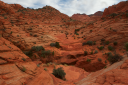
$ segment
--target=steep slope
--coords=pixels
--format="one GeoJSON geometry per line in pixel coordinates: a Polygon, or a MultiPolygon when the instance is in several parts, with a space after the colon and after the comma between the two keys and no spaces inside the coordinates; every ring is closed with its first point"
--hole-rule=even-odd
{"type": "Polygon", "coordinates": [[[102,16],[103,12],[99,11],[95,13],[90,15],[82,14],[75,14],[71,16],[72,19],[84,22],[88,22],[95,21],[99,20],[102,16]]]}
{"type": "Polygon", "coordinates": [[[128,1],[123,1],[121,2],[116,5],[111,6],[105,9],[103,13],[103,16],[101,17],[106,17],[104,16],[111,14],[115,12],[122,12],[128,10],[128,1]]]}

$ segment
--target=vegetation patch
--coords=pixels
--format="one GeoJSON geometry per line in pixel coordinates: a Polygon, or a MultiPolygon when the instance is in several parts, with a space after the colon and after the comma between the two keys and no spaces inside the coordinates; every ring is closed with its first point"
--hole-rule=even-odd
{"type": "Polygon", "coordinates": [[[57,43],[50,43],[50,46],[53,47],[60,48],[60,46],[59,42],[55,42],[57,43]]]}
{"type": "Polygon", "coordinates": [[[54,67],[53,72],[52,74],[56,77],[64,80],[65,80],[65,76],[66,74],[61,66],[60,68],[56,69],[54,67]]]}
{"type": "Polygon", "coordinates": [[[93,41],[87,41],[87,43],[86,44],[91,46],[92,44],[93,46],[93,41]]]}
{"type": "Polygon", "coordinates": [[[47,56],[54,55],[54,51],[52,52],[49,50],[45,51],[41,51],[41,57],[45,57],[44,58],[47,56]]]}
{"type": "Polygon", "coordinates": [[[108,51],[109,50],[111,51],[115,49],[113,47],[109,45],[108,47],[108,51]]]}
{"type": "Polygon", "coordinates": [[[109,43],[109,41],[106,41],[105,44],[108,45],[109,43]]]}
{"type": "Polygon", "coordinates": [[[99,50],[103,50],[104,48],[104,46],[102,46],[98,47],[99,50]]]}
{"type": "Polygon", "coordinates": [[[33,54],[33,52],[31,51],[26,51],[22,53],[26,54],[25,55],[31,58],[33,54]]]}
{"type": "Polygon", "coordinates": [[[103,60],[100,58],[98,58],[98,61],[101,62],[103,60]]]}
{"type": "Polygon", "coordinates": [[[42,50],[46,50],[42,47],[44,46],[34,46],[30,49],[33,51],[37,51],[35,52],[42,50]]]}
{"type": "Polygon", "coordinates": [[[21,70],[24,72],[26,71],[26,68],[23,66],[21,70]]]}
{"type": "Polygon", "coordinates": [[[90,61],[92,60],[87,58],[87,62],[92,62],[90,61]]]}
{"type": "Polygon", "coordinates": [[[94,54],[98,53],[98,50],[96,50],[95,49],[94,54]]]}
{"type": "Polygon", "coordinates": [[[84,51],[84,56],[85,56],[89,53],[87,51],[84,51]]]}
{"type": "Polygon", "coordinates": [[[120,61],[124,58],[118,54],[114,54],[113,56],[112,54],[108,56],[108,60],[110,63],[111,64],[112,64],[116,62],[120,61]]]}
{"type": "Polygon", "coordinates": [[[127,52],[128,50],[128,41],[126,44],[125,42],[125,48],[127,52]]]}
{"type": "Polygon", "coordinates": [[[112,44],[116,46],[118,43],[116,41],[112,44]]]}

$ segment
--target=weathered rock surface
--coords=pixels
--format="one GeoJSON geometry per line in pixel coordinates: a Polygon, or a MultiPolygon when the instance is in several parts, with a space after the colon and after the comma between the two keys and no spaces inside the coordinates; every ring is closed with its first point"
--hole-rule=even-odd
{"type": "Polygon", "coordinates": [[[110,52],[113,54],[116,53],[120,54],[122,56],[126,54],[124,46],[125,43],[128,42],[128,19],[127,2],[120,2],[116,8],[110,7],[106,10],[104,12],[103,16],[107,17],[101,18],[101,12],[96,13],[90,17],[86,15],[77,14],[70,17],[66,15],[61,13],[54,8],[50,6],[46,6],[42,8],[38,9],[23,8],[21,5],[15,4],[7,4],[1,1],[0,2],[0,61],[0,85],[113,85],[128,85],[127,79],[128,80],[127,76],[128,60],[126,56],[124,56],[124,60],[116,63],[110,66],[109,63],[107,53],[110,52]],[[58,68],[62,66],[65,73],[66,81],[61,79],[57,78],[52,74],[54,67],[58,68]],[[60,48],[55,47],[58,45],[50,46],[51,43],[55,43],[59,41],[60,48]],[[41,46],[45,49],[40,48],[33,50],[32,46],[41,46]],[[112,13],[116,11],[116,15],[106,16],[107,15],[112,13]],[[105,46],[101,51],[99,48],[100,46],[105,46]],[[109,49],[108,45],[109,46],[113,46],[113,50],[109,49]],[[114,45],[115,41],[118,44],[114,45]]]}

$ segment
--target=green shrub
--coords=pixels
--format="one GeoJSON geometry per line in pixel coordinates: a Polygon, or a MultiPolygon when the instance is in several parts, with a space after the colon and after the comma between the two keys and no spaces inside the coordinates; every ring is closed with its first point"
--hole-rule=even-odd
{"type": "Polygon", "coordinates": [[[112,54],[113,53],[109,52],[108,51],[107,56],[111,56],[112,54]]]}
{"type": "Polygon", "coordinates": [[[86,45],[86,42],[84,42],[83,41],[82,46],[86,45]]]}
{"type": "Polygon", "coordinates": [[[119,61],[123,59],[123,57],[118,54],[116,54],[108,56],[108,61],[112,64],[119,61]]]}
{"type": "Polygon", "coordinates": [[[77,32],[74,34],[79,35],[77,32]]]}
{"type": "Polygon", "coordinates": [[[103,50],[104,46],[101,46],[97,48],[100,50],[103,50]]]}
{"type": "Polygon", "coordinates": [[[116,46],[118,43],[115,41],[113,44],[116,46]]]}
{"type": "Polygon", "coordinates": [[[103,38],[102,37],[101,42],[104,42],[106,40],[103,38]]]}
{"type": "Polygon", "coordinates": [[[45,51],[41,51],[42,54],[49,55],[51,54],[51,51],[49,50],[45,51]]]}
{"type": "Polygon", "coordinates": [[[44,58],[47,56],[54,55],[54,53],[49,50],[45,51],[41,51],[41,57],[45,57],[44,58]]]}
{"type": "Polygon", "coordinates": [[[105,63],[107,63],[107,60],[105,60],[105,63]]]}
{"type": "Polygon", "coordinates": [[[98,53],[97,49],[96,51],[95,49],[94,54],[98,53]]]}
{"type": "Polygon", "coordinates": [[[85,44],[89,45],[93,45],[93,42],[91,41],[87,41],[87,43],[85,44]]]}
{"type": "Polygon", "coordinates": [[[109,41],[106,41],[105,44],[108,45],[109,43],[109,41]]]}
{"type": "Polygon", "coordinates": [[[47,68],[44,68],[45,71],[47,71],[47,68]]]}
{"type": "Polygon", "coordinates": [[[126,17],[128,17],[128,13],[126,13],[126,17]]]}
{"type": "Polygon", "coordinates": [[[106,68],[107,68],[107,66],[103,67],[106,68]]]}
{"type": "Polygon", "coordinates": [[[111,16],[113,18],[118,15],[115,13],[113,13],[108,16],[111,16]]]}
{"type": "Polygon", "coordinates": [[[60,48],[59,42],[54,43],[56,44],[56,48],[60,48]]]}
{"type": "Polygon", "coordinates": [[[22,52],[29,57],[32,57],[33,53],[32,51],[24,51],[26,52],[22,52]]]}
{"type": "Polygon", "coordinates": [[[26,68],[23,66],[21,70],[24,72],[26,71],[26,68]]]}
{"type": "Polygon", "coordinates": [[[29,34],[32,36],[32,33],[29,34]]]}
{"type": "Polygon", "coordinates": [[[80,29],[75,29],[75,32],[80,31],[80,29]]]}
{"type": "Polygon", "coordinates": [[[56,45],[56,43],[50,43],[50,45],[51,47],[55,47],[56,45]]]}
{"type": "Polygon", "coordinates": [[[109,45],[108,47],[108,51],[109,50],[111,51],[115,49],[113,47],[109,45]]]}
{"type": "Polygon", "coordinates": [[[93,51],[89,52],[92,54],[93,54],[93,51]]]}
{"type": "Polygon", "coordinates": [[[92,62],[90,61],[92,60],[87,58],[87,62],[92,62]]]}
{"type": "Polygon", "coordinates": [[[34,37],[37,37],[37,34],[34,34],[34,37]]]}
{"type": "Polygon", "coordinates": [[[41,66],[39,65],[41,64],[37,64],[37,67],[41,66]]]}
{"type": "Polygon", "coordinates": [[[32,28],[28,28],[28,30],[32,30],[32,28]]]}
{"type": "Polygon", "coordinates": [[[30,49],[33,51],[35,51],[46,50],[41,46],[34,46],[30,49]]]}
{"type": "Polygon", "coordinates": [[[21,59],[24,61],[26,61],[26,59],[24,58],[21,59]]]}
{"type": "Polygon", "coordinates": [[[128,50],[128,41],[126,44],[125,42],[125,48],[127,52],[128,50]]]}
{"type": "Polygon", "coordinates": [[[96,41],[95,42],[94,40],[93,45],[96,45],[96,41]]]}
{"type": "Polygon", "coordinates": [[[103,60],[100,58],[98,58],[98,61],[101,62],[103,60]]]}
{"type": "Polygon", "coordinates": [[[85,56],[89,53],[87,51],[84,51],[84,56],[85,56]]]}
{"type": "Polygon", "coordinates": [[[65,79],[65,77],[66,73],[64,71],[62,67],[61,67],[57,69],[55,69],[54,67],[53,72],[52,74],[56,77],[61,79],[65,79]]]}

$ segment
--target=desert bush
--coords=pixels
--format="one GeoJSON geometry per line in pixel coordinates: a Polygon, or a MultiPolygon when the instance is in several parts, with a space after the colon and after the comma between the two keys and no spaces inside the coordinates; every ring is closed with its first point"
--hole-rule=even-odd
{"type": "Polygon", "coordinates": [[[93,54],[93,51],[91,51],[90,54],[93,54]]]}
{"type": "Polygon", "coordinates": [[[52,53],[50,50],[44,51],[42,49],[41,53],[41,57],[45,57],[44,58],[47,56],[54,55],[54,50],[52,53]]]}
{"type": "Polygon", "coordinates": [[[42,47],[44,46],[34,46],[30,49],[33,51],[35,51],[46,50],[42,47]]]}
{"type": "Polygon", "coordinates": [[[87,58],[87,62],[92,62],[90,61],[92,60],[87,58]]]}
{"type": "Polygon", "coordinates": [[[77,32],[74,34],[79,35],[77,32]]]}
{"type": "Polygon", "coordinates": [[[103,60],[100,58],[98,58],[98,61],[101,62],[103,60]]]}
{"type": "Polygon", "coordinates": [[[34,34],[34,37],[37,37],[37,34],[34,34]]]}
{"type": "Polygon", "coordinates": [[[107,56],[111,56],[112,54],[113,53],[109,52],[108,51],[107,56]]]}
{"type": "Polygon", "coordinates": [[[60,48],[59,42],[56,42],[56,48],[60,48]]]}
{"type": "Polygon", "coordinates": [[[50,46],[53,47],[60,48],[59,42],[55,42],[57,43],[50,43],[50,46]]]}
{"type": "Polygon", "coordinates": [[[101,42],[104,42],[106,40],[103,38],[102,37],[101,42]]]}
{"type": "Polygon", "coordinates": [[[61,67],[57,69],[55,69],[54,67],[53,72],[52,74],[56,77],[61,79],[65,79],[65,77],[66,73],[64,71],[62,67],[61,67]]]}
{"type": "Polygon", "coordinates": [[[108,45],[109,43],[109,41],[106,41],[105,44],[108,45]]]}
{"type": "Polygon", "coordinates": [[[116,46],[118,43],[115,41],[113,44],[116,46]]]}
{"type": "Polygon", "coordinates": [[[26,61],[26,59],[24,58],[21,59],[24,61],[26,61]]]}
{"type": "Polygon", "coordinates": [[[23,66],[21,70],[24,72],[26,71],[26,68],[24,67],[23,66]]]}
{"type": "Polygon", "coordinates": [[[113,13],[108,16],[111,16],[113,18],[118,15],[115,13],[113,13]]]}
{"type": "Polygon", "coordinates": [[[93,45],[96,45],[96,41],[95,42],[94,40],[93,45]]]}
{"type": "Polygon", "coordinates": [[[94,54],[98,53],[97,49],[96,51],[95,49],[94,54]]]}
{"type": "Polygon", "coordinates": [[[118,54],[113,54],[115,55],[110,55],[108,56],[108,60],[110,63],[111,64],[112,64],[119,61],[123,59],[123,57],[118,54]]]}
{"type": "Polygon", "coordinates": [[[128,13],[126,13],[126,17],[128,17],[128,13]]]}
{"type": "Polygon", "coordinates": [[[84,42],[83,41],[82,46],[86,45],[86,42],[84,42]]]}
{"type": "Polygon", "coordinates": [[[47,68],[44,68],[45,71],[47,71],[47,68]]]}
{"type": "Polygon", "coordinates": [[[85,56],[89,53],[87,51],[84,51],[84,56],[85,56]]]}
{"type": "Polygon", "coordinates": [[[108,51],[109,50],[111,51],[115,49],[113,47],[109,45],[108,47],[108,51]]]}
{"type": "Polygon", "coordinates": [[[50,45],[51,47],[55,47],[56,45],[56,43],[50,43],[50,45]]]}
{"type": "Polygon", "coordinates": [[[93,42],[91,41],[87,41],[87,43],[85,44],[89,45],[93,45],[93,42]]]}
{"type": "Polygon", "coordinates": [[[26,52],[22,52],[29,57],[32,57],[33,54],[32,51],[24,51],[26,52]]]}
{"type": "Polygon", "coordinates": [[[80,29],[75,29],[75,32],[80,31],[80,29]]]}
{"type": "Polygon", "coordinates": [[[125,48],[127,52],[128,50],[128,41],[126,44],[125,42],[125,48]]]}
{"type": "Polygon", "coordinates": [[[101,46],[97,48],[100,50],[103,50],[104,46],[101,46]]]}

